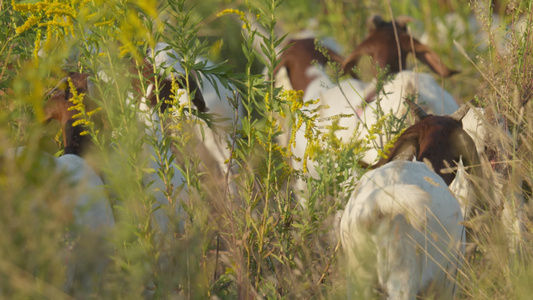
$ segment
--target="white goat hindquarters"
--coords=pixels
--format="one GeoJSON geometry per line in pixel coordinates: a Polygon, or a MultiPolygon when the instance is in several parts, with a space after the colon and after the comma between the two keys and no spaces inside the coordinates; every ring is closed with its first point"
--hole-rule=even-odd
{"type": "Polygon", "coordinates": [[[374,284],[378,283],[390,299],[414,299],[425,292],[435,293],[440,298],[452,299],[454,291],[454,276],[463,254],[464,227],[459,223],[463,221],[461,210],[457,201],[448,190],[445,182],[422,162],[394,161],[364,175],[350,198],[341,220],[340,231],[342,245],[347,257],[349,296],[369,297],[374,284]]]}
{"type": "MultiPolygon", "coordinates": [[[[63,206],[60,214],[67,216],[72,215],[72,222],[64,223],[65,227],[58,228],[64,233],[63,238],[67,239],[67,246],[62,245],[55,257],[50,259],[59,261],[65,272],[62,284],[63,291],[82,297],[96,292],[105,269],[110,261],[109,257],[112,253],[112,246],[108,239],[108,235],[115,224],[113,213],[102,180],[83,158],[72,154],[67,154],[60,157],[55,157],[45,152],[37,151],[33,152],[27,147],[9,148],[5,153],[6,157],[11,162],[18,158],[38,161],[38,166],[46,171],[47,175],[57,180],[58,185],[48,187],[53,189],[56,202],[47,204],[52,211],[56,210],[56,206],[60,202],[63,206]],[[24,155],[32,155],[31,158],[24,155]]],[[[38,205],[39,199],[34,199],[33,204],[38,205]]],[[[48,180],[47,176],[38,180],[48,180]]],[[[58,273],[61,270],[53,270],[58,273]]]]}
{"type": "Polygon", "coordinates": [[[94,232],[100,232],[111,226],[114,226],[114,219],[110,204],[106,194],[103,182],[91,167],[87,165],[83,158],[72,154],[66,154],[56,159],[56,171],[67,172],[69,181],[80,189],[79,197],[75,199],[67,199],[70,201],[74,201],[74,203],[68,203],[75,206],[74,215],[76,224],[87,228],[94,232]]]}

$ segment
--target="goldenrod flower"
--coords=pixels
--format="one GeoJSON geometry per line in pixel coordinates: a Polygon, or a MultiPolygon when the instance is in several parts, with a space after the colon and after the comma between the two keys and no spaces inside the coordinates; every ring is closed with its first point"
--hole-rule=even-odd
{"type": "Polygon", "coordinates": [[[19,27],[16,28],[16,33],[19,34],[20,34],[26,31],[31,27],[38,23],[41,19],[41,17],[32,15],[26,20],[24,24],[19,27]]]}
{"type": "Polygon", "coordinates": [[[217,17],[220,17],[229,14],[235,14],[240,17],[239,18],[239,19],[244,22],[243,27],[243,29],[250,29],[250,22],[246,17],[245,13],[239,10],[235,9],[226,9],[217,14],[217,17]]]}
{"type": "MultiPolygon", "coordinates": [[[[69,32],[74,36],[73,19],[77,17],[78,13],[77,9],[81,9],[83,5],[77,5],[77,2],[72,0],[63,1],[57,0],[46,0],[35,3],[16,4],[14,0],[12,0],[12,6],[14,10],[19,12],[24,16],[28,16],[24,24],[16,28],[16,33],[21,34],[32,28],[39,28],[46,27],[46,35],[47,41],[44,47],[47,48],[52,38],[54,32],[60,37],[69,32]]],[[[38,63],[38,58],[37,54],[41,47],[41,41],[42,35],[39,29],[35,42],[34,57],[36,66],[38,63]]]]}

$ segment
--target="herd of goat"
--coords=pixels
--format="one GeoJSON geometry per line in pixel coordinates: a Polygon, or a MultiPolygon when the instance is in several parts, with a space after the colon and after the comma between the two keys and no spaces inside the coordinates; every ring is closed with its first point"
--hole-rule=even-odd
{"type": "MultiPolygon", "coordinates": [[[[378,290],[390,299],[412,299],[423,296],[451,299],[456,291],[456,275],[465,260],[467,240],[476,241],[476,230],[465,230],[464,222],[501,207],[503,211],[501,216],[509,242],[509,251],[519,251],[525,228],[524,198],[519,191],[512,198],[507,191],[515,191],[512,187],[502,186],[508,170],[500,167],[501,175],[490,168],[504,151],[493,131],[506,132],[502,123],[486,121],[487,110],[464,103],[460,108],[455,100],[431,75],[405,70],[406,58],[409,52],[441,77],[448,77],[458,72],[446,67],[435,52],[409,34],[407,28],[408,17],[388,22],[375,15],[368,21],[368,36],[345,59],[331,49],[317,51],[314,38],[288,41],[289,46],[279,57],[280,61],[274,71],[276,84],[286,89],[303,90],[303,101],[316,99],[321,122],[339,122],[340,130],[334,132],[340,141],[349,142],[357,130],[363,138],[377,121],[375,111],[379,101],[383,111],[400,118],[411,112],[416,122],[404,131],[394,144],[387,158],[379,158],[378,152],[388,141],[385,135],[369,143],[360,164],[370,166],[350,195],[338,225],[338,233],[347,261],[349,295],[368,298],[378,290]],[[378,92],[375,82],[362,82],[353,69],[364,55],[371,56],[376,65],[396,76],[378,92]],[[325,71],[328,60],[336,62],[347,76],[337,83],[325,71]],[[347,112],[351,115],[341,118],[330,118],[347,112]],[[407,95],[414,95],[417,103],[407,99],[407,95]],[[381,101],[374,100],[380,95],[381,101]]],[[[208,126],[201,121],[193,125],[203,152],[208,153],[213,169],[220,174],[235,174],[239,172],[227,166],[231,156],[232,135],[223,129],[242,117],[242,108],[235,109],[226,99],[235,97],[236,90],[219,82],[197,78],[202,74],[192,74],[186,78],[177,53],[161,42],[147,54],[153,61],[147,59],[141,71],[146,76],[146,84],[134,80],[128,96],[130,105],[135,105],[139,121],[146,125],[146,135],[160,142],[164,137],[157,109],[157,88],[160,100],[171,99],[173,77],[189,83],[189,90],[182,86],[178,93],[183,104],[193,92],[192,102],[198,111],[214,114],[228,123],[208,126]],[[151,75],[154,64],[162,72],[157,81],[151,75]],[[172,68],[172,75],[162,76],[166,68],[172,68]]],[[[69,100],[73,95],[68,78],[78,94],[84,93],[88,99],[96,97],[91,77],[98,76],[106,80],[105,74],[71,73],[47,94],[44,109],[47,121],[55,119],[62,124],[65,154],[59,157],[48,157],[57,172],[67,172],[72,183],[83,186],[75,198],[64,199],[72,205],[76,223],[88,234],[105,235],[114,225],[114,219],[103,181],[83,158],[89,137],[80,135],[81,128],[73,125],[75,111],[68,109],[73,105],[69,100]]],[[[294,169],[302,170],[307,141],[303,127],[294,134],[294,143],[288,144],[288,139],[279,138],[279,144],[291,147],[294,157],[291,162],[294,169]]],[[[145,180],[158,205],[168,205],[167,197],[161,192],[168,185],[155,173],[147,173],[145,180]]],[[[303,210],[306,206],[307,184],[301,177],[291,186],[303,210]]],[[[173,187],[183,187],[180,197],[187,198],[187,188],[181,171],[173,165],[173,187]]],[[[168,231],[169,216],[161,210],[155,210],[155,223],[162,233],[168,231]]],[[[72,281],[85,279],[75,278],[75,264],[71,260],[63,289],[71,292],[72,281]]],[[[309,159],[307,165],[309,176],[318,177],[317,164],[309,159]]],[[[23,156],[27,147],[10,150],[8,155],[23,156]]],[[[147,157],[157,157],[153,146],[146,144],[147,157]]],[[[179,204],[176,208],[176,218],[184,217],[179,204]]],[[[174,157],[169,146],[164,154],[169,159],[174,157]]],[[[165,101],[160,107],[162,112],[170,106],[165,101]]],[[[158,169],[159,165],[152,159],[152,169],[158,169]]],[[[98,263],[106,265],[107,257],[98,263]]],[[[287,131],[281,137],[292,136],[287,131]]]]}

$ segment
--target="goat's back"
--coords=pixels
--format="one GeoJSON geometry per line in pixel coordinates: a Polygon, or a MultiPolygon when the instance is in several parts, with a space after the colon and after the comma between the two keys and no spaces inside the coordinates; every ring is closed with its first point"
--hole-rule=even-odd
{"type": "Polygon", "coordinates": [[[372,285],[377,283],[389,295],[389,299],[413,299],[418,295],[429,293],[438,293],[439,297],[451,298],[453,294],[453,279],[447,278],[446,274],[453,276],[463,253],[463,227],[460,223],[463,219],[460,207],[456,199],[452,196],[443,180],[423,163],[406,161],[396,161],[387,164],[364,175],[350,198],[343,215],[340,227],[342,244],[347,256],[350,280],[354,281],[354,292],[362,296],[369,293],[372,285]]]}

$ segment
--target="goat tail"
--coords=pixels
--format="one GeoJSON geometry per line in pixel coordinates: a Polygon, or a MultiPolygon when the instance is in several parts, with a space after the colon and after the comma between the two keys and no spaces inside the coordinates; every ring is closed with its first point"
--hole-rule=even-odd
{"type": "Polygon", "coordinates": [[[396,184],[374,190],[366,200],[364,206],[358,219],[364,227],[368,228],[382,220],[391,220],[400,215],[404,217],[407,222],[417,230],[423,229],[427,218],[426,213],[427,207],[431,200],[431,195],[427,192],[417,185],[403,184],[396,184]]]}

